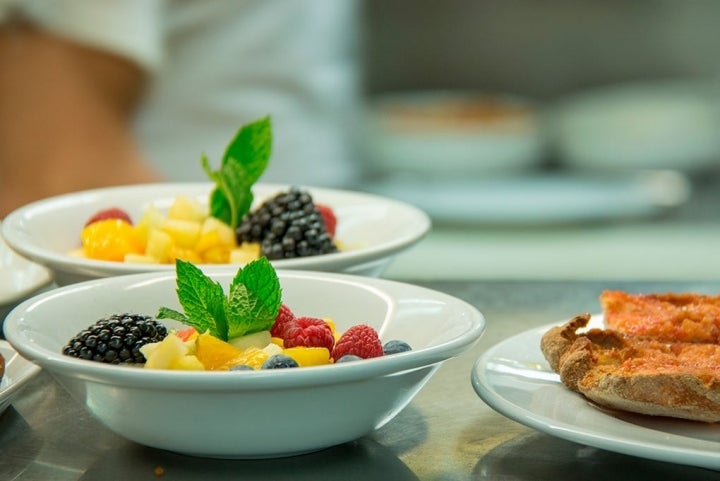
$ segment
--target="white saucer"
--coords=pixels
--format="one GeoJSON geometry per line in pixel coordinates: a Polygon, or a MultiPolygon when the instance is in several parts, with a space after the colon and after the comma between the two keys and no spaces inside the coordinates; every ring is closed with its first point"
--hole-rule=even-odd
{"type": "Polygon", "coordinates": [[[411,178],[397,178],[367,185],[367,190],[412,204],[425,211],[434,220],[453,223],[505,225],[539,225],[603,221],[653,216],[686,202],[690,194],[690,184],[686,177],[674,171],[650,171],[636,173],[610,174],[573,174],[569,173],[443,180],[411,178]]]}

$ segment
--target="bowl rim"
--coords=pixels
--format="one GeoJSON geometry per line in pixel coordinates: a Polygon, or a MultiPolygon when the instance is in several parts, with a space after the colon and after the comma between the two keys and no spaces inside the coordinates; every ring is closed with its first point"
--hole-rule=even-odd
{"type": "MultiPolygon", "coordinates": [[[[20,325],[24,313],[40,303],[74,292],[96,289],[106,289],[151,281],[168,282],[175,280],[175,273],[144,273],[89,280],[57,288],[37,295],[21,303],[8,314],[4,324],[5,337],[17,352],[26,358],[57,375],[98,383],[137,388],[150,388],[163,390],[233,392],[310,387],[371,379],[429,367],[458,355],[477,342],[485,331],[486,323],[484,315],[474,306],[449,294],[416,285],[391,280],[365,277],[350,274],[295,270],[277,270],[278,277],[302,280],[328,280],[353,284],[389,297],[394,302],[391,311],[397,310],[402,295],[436,299],[460,308],[467,317],[468,328],[451,339],[432,346],[387,356],[355,362],[287,370],[223,372],[154,370],[104,364],[72,358],[39,346],[31,337],[26,336],[20,325]]],[[[236,271],[226,269],[207,272],[209,275],[232,276],[236,271]]]]}
{"type": "MultiPolygon", "coordinates": [[[[86,273],[95,276],[103,276],[155,272],[166,272],[174,270],[173,264],[137,264],[81,258],[41,247],[32,242],[27,231],[27,224],[39,215],[54,210],[56,206],[64,206],[76,204],[115,192],[156,191],[159,200],[162,196],[179,195],[184,191],[210,192],[214,185],[210,182],[164,182],[160,183],[122,185],[71,192],[41,199],[17,208],[5,217],[0,227],[2,236],[9,247],[20,255],[49,268],[67,272],[86,273]]],[[[416,227],[386,242],[374,245],[354,247],[350,250],[318,256],[272,261],[277,269],[320,269],[328,265],[340,268],[363,265],[394,254],[420,241],[431,229],[431,218],[422,210],[408,203],[375,194],[350,190],[308,186],[299,184],[257,183],[254,187],[267,191],[281,190],[296,185],[311,192],[315,196],[335,196],[356,199],[358,204],[369,202],[389,205],[402,211],[404,217],[411,216],[416,227]]],[[[200,268],[236,264],[199,264],[200,268]]]]}

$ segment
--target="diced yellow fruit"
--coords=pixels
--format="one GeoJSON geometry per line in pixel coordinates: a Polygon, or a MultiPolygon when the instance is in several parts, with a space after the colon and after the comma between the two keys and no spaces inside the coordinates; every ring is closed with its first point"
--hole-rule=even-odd
{"type": "Polygon", "coordinates": [[[176,335],[169,333],[161,342],[147,345],[141,347],[141,351],[146,358],[145,368],[152,369],[168,369],[175,359],[185,356],[188,352],[188,349],[184,342],[176,335]]]}
{"type": "Polygon", "coordinates": [[[118,219],[108,219],[95,222],[84,228],[81,233],[81,239],[83,248],[86,256],[92,259],[115,261],[123,261],[126,254],[131,253],[141,254],[144,249],[144,245],[140,240],[134,227],[125,221],[118,219]]]}
{"type": "Polygon", "coordinates": [[[237,348],[229,343],[216,338],[208,333],[203,333],[198,336],[196,343],[197,347],[196,354],[197,357],[207,370],[227,370],[236,365],[244,363],[245,354],[243,350],[237,348]]]}
{"type": "Polygon", "coordinates": [[[169,234],[159,229],[153,229],[149,234],[148,240],[146,245],[145,254],[146,255],[156,258],[161,263],[168,263],[170,259],[170,249],[173,244],[173,239],[169,234]]]}
{"type": "Polygon", "coordinates": [[[223,246],[217,246],[206,250],[206,251],[201,254],[202,261],[207,264],[228,264],[230,256],[230,251],[227,247],[223,246]]]}
{"type": "Polygon", "coordinates": [[[272,337],[271,339],[271,343],[277,345],[281,347],[281,348],[284,347],[284,341],[282,338],[276,337],[272,337]]]}
{"type": "Polygon", "coordinates": [[[184,355],[186,356],[179,357],[173,360],[169,365],[169,369],[178,370],[192,370],[201,371],[205,370],[205,367],[195,355],[184,355]]]}
{"type": "Polygon", "coordinates": [[[201,233],[197,243],[195,246],[195,250],[202,253],[210,249],[222,246],[219,235],[216,231],[210,231],[205,233],[201,233]]]}
{"type": "Polygon", "coordinates": [[[234,230],[229,225],[214,217],[208,216],[203,222],[201,231],[202,235],[213,232],[216,233],[220,244],[231,247],[236,246],[236,235],[234,230]]]}
{"type": "Polygon", "coordinates": [[[242,350],[252,347],[260,348],[261,349],[271,343],[271,337],[270,332],[266,330],[267,331],[261,331],[243,336],[237,337],[229,341],[230,344],[242,350]]]}
{"type": "Polygon", "coordinates": [[[288,356],[293,358],[298,363],[300,367],[304,367],[330,364],[330,353],[328,349],[323,347],[293,347],[284,349],[283,353],[288,356]]]}
{"type": "Polygon", "coordinates": [[[174,243],[183,248],[191,249],[196,245],[200,237],[201,227],[201,223],[195,221],[175,219],[166,219],[161,226],[161,229],[172,237],[174,243]]]}
{"type": "Polygon", "coordinates": [[[274,355],[279,354],[283,354],[283,348],[280,346],[274,343],[270,343],[261,350],[266,353],[268,357],[268,358],[274,355]]]}
{"type": "Polygon", "coordinates": [[[235,264],[246,264],[260,257],[260,244],[256,243],[244,243],[230,251],[230,263],[235,264]]]}
{"type": "Polygon", "coordinates": [[[165,219],[165,216],[156,206],[152,205],[146,208],[136,225],[136,229],[139,237],[144,244],[147,244],[151,231],[158,229],[165,219]]]}
{"type": "Polygon", "coordinates": [[[168,211],[167,219],[197,222],[202,222],[207,216],[207,210],[198,200],[187,197],[188,196],[179,195],[174,200],[168,211]]]}
{"type": "Polygon", "coordinates": [[[142,254],[136,254],[130,253],[125,255],[124,262],[128,263],[143,264],[156,264],[160,262],[154,257],[142,254]]]}
{"type": "Polygon", "coordinates": [[[202,264],[202,259],[198,253],[195,250],[187,248],[183,248],[174,244],[172,244],[168,250],[169,262],[174,263],[176,259],[180,259],[195,264],[202,264]]]}

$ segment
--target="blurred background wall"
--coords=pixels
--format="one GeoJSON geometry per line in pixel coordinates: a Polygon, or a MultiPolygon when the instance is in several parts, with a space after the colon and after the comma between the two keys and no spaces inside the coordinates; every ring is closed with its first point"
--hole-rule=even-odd
{"type": "Polygon", "coordinates": [[[397,90],[447,88],[500,90],[546,99],[577,90],[620,81],[684,76],[717,76],[720,72],[720,2],[713,0],[676,1],[672,0],[549,0],[545,1],[527,0],[364,0],[365,28],[363,46],[365,61],[365,87],[368,95],[397,90]]]}
{"type": "MultiPolygon", "coordinates": [[[[453,194],[455,206],[467,207],[464,221],[447,222],[448,209],[433,216],[433,231],[412,253],[400,258],[389,273],[389,277],[612,278],[718,278],[720,266],[714,247],[720,240],[720,1],[626,0],[444,0],[364,0],[363,5],[363,87],[369,106],[374,99],[399,92],[449,90],[510,93],[535,101],[543,111],[575,95],[629,82],[651,87],[656,81],[703,82],[711,88],[704,94],[683,83],[680,91],[664,91],[640,100],[638,110],[626,91],[613,105],[601,129],[593,132],[594,109],[584,112],[590,127],[571,132],[562,139],[569,142],[576,133],[595,134],[601,149],[613,156],[621,135],[626,155],[641,153],[651,166],[652,156],[674,149],[678,159],[653,168],[671,168],[681,183],[656,184],[650,191],[642,181],[632,181],[633,165],[621,162],[592,208],[599,212],[626,194],[648,208],[657,201],[659,210],[632,217],[619,201],[603,221],[585,219],[576,211],[587,197],[585,184],[578,183],[575,197],[560,201],[575,221],[555,223],[551,206],[527,224],[521,207],[507,213],[520,219],[515,223],[507,218],[495,226],[480,214],[473,218],[473,206],[481,213],[484,201],[494,202],[493,215],[510,206],[557,205],[555,184],[527,182],[527,174],[521,176],[506,200],[500,188],[494,198],[481,195],[492,185],[492,174],[460,172],[461,182],[441,186],[436,175],[427,175],[411,186],[390,182],[378,190],[381,194],[394,195],[428,210],[453,194]],[[687,179],[690,194],[672,199],[666,195],[687,179]],[[710,153],[699,161],[695,151],[701,138],[710,153]],[[689,123],[674,113],[688,114],[689,123]],[[618,129],[616,119],[628,124],[618,129]],[[523,185],[531,185],[533,191],[523,191],[523,185]],[[655,128],[655,136],[642,136],[655,128]]],[[[558,164],[562,169],[580,165],[569,155],[558,164]]],[[[559,151],[550,149],[543,165],[551,167],[559,151]]],[[[374,152],[365,152],[367,162],[382,166],[374,152]]],[[[365,145],[374,145],[382,129],[365,138],[365,145]]],[[[581,181],[594,182],[598,177],[594,171],[581,181]]],[[[572,184],[563,178],[561,188],[571,190],[572,184]]],[[[438,156],[438,173],[446,160],[438,156]]],[[[602,99],[592,108],[603,111],[602,99]]],[[[388,169],[379,178],[397,173],[388,169]]]]}

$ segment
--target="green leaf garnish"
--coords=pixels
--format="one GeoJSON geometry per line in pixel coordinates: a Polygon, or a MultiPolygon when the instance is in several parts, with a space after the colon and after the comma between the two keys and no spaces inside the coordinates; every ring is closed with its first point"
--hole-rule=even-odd
{"type": "Polygon", "coordinates": [[[193,264],[179,259],[176,261],[177,289],[178,299],[185,312],[183,313],[162,306],[156,317],[174,319],[193,327],[199,332],[209,331],[213,336],[225,341],[247,334],[270,329],[281,306],[281,290],[278,277],[270,262],[264,257],[247,264],[239,269],[232,282],[227,297],[219,283],[212,280],[193,264]]]}
{"type": "Polygon", "coordinates": [[[247,264],[245,268],[238,271],[230,286],[228,300],[229,318],[233,319],[228,335],[230,339],[261,330],[269,330],[274,322],[281,304],[281,291],[277,275],[267,275],[274,270],[267,258],[263,257],[255,261],[247,264]]]}
{"type": "Polygon", "coordinates": [[[210,179],[215,183],[215,187],[210,196],[210,214],[230,225],[233,229],[237,227],[244,216],[249,210],[253,201],[252,186],[260,177],[265,170],[269,162],[272,146],[272,129],[269,117],[264,117],[241,127],[227,147],[219,169],[213,170],[206,155],[201,156],[201,166],[210,179]]]}

